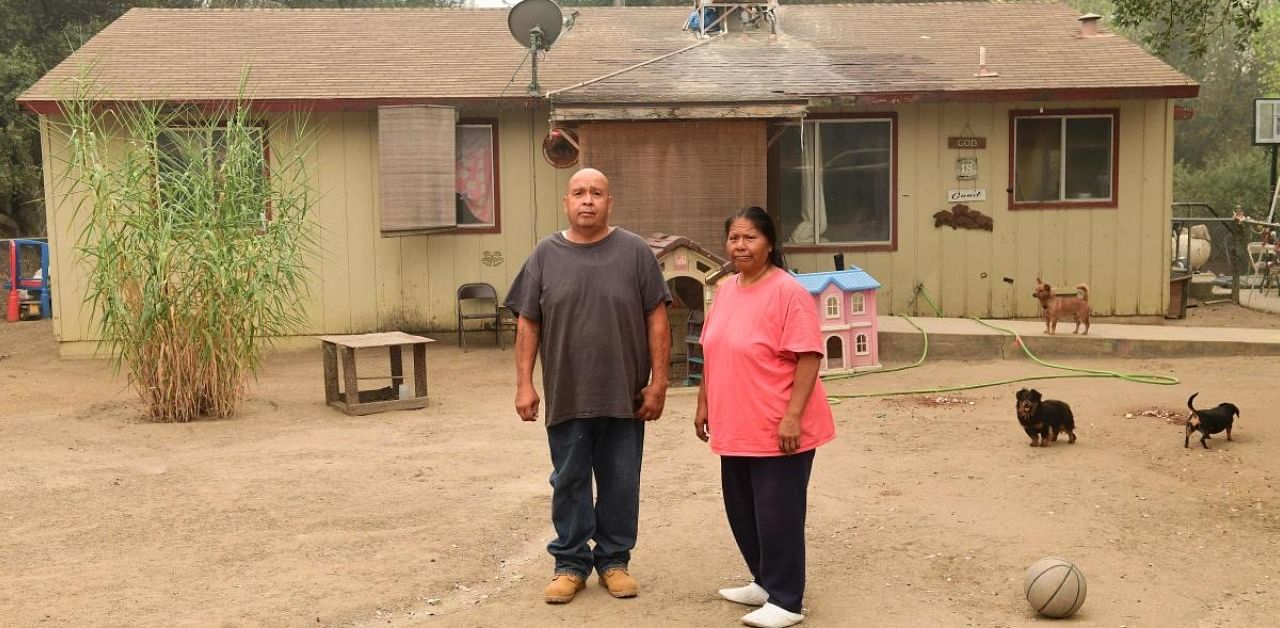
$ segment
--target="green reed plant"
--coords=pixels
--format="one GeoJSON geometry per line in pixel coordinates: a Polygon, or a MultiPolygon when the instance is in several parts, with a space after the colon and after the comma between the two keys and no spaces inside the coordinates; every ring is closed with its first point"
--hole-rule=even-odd
{"type": "Polygon", "coordinates": [[[89,268],[87,294],[100,325],[100,338],[141,396],[150,421],[173,422],[233,415],[245,396],[248,378],[260,368],[263,351],[272,338],[296,333],[302,320],[309,273],[305,260],[315,245],[310,215],[317,199],[305,163],[314,146],[304,115],[272,121],[269,147],[267,130],[245,102],[217,111],[146,104],[100,105],[84,91],[64,104],[57,126],[70,149],[66,175],[73,182],[77,219],[84,225],[77,242],[78,257],[89,268]]]}

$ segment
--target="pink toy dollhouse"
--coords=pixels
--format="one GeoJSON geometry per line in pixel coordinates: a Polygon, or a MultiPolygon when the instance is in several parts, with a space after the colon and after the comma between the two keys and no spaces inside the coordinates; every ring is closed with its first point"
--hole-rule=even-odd
{"type": "Polygon", "coordinates": [[[821,372],[879,368],[876,292],[881,285],[866,272],[856,267],[840,271],[805,273],[794,275],[814,298],[821,322],[825,353],[821,372]]]}

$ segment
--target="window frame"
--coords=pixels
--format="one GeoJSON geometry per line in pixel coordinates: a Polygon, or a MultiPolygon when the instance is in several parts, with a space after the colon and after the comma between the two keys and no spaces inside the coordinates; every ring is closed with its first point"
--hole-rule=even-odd
{"type": "Polygon", "coordinates": [[[449,234],[458,235],[481,234],[496,234],[501,233],[501,187],[499,119],[495,117],[464,117],[459,119],[455,125],[455,152],[458,141],[457,136],[457,130],[463,127],[489,126],[490,130],[492,150],[492,165],[494,220],[492,225],[455,225],[454,227],[430,232],[434,234],[449,234]]]}
{"type": "Polygon", "coordinates": [[[866,298],[864,293],[860,292],[853,292],[850,297],[850,311],[851,315],[861,315],[866,313],[866,298]]]}
{"type": "MultiPolygon", "coordinates": [[[[888,121],[890,125],[890,166],[889,203],[890,237],[888,241],[870,241],[866,243],[846,242],[835,242],[804,244],[785,242],[783,250],[808,253],[839,252],[894,252],[898,250],[899,220],[898,186],[900,149],[898,112],[894,111],[877,111],[873,112],[810,114],[798,121],[787,121],[778,126],[814,124],[825,122],[851,122],[888,121]]],[[[781,208],[771,208],[770,212],[781,227],[781,208]]]]}
{"type": "MultiPolygon", "coordinates": [[[[224,133],[228,123],[225,119],[211,120],[200,119],[194,120],[181,118],[162,127],[154,140],[159,141],[159,134],[171,132],[190,132],[222,129],[224,133]]],[[[263,176],[269,190],[272,180],[271,149],[270,140],[270,127],[268,122],[264,120],[254,120],[245,126],[257,129],[260,135],[263,161],[263,176]]],[[[273,206],[269,197],[261,215],[263,225],[270,222],[274,219],[273,206]]],[[[160,146],[154,146],[156,159],[160,159],[160,146]]],[[[159,161],[155,167],[160,168],[159,161]]]]}
{"type": "MultiPolygon", "coordinates": [[[[1008,156],[1008,183],[1007,190],[1008,206],[1010,210],[1067,209],[1115,209],[1119,207],[1119,186],[1120,108],[1089,108],[1079,109],[1010,110],[1009,115],[1008,156]],[[1064,154],[1060,167],[1064,174],[1067,166],[1065,156],[1066,120],[1072,118],[1089,118],[1110,117],[1112,123],[1111,138],[1110,199],[1061,199],[1053,201],[1017,201],[1016,185],[1017,143],[1017,123],[1018,119],[1043,118],[1056,118],[1061,120],[1064,154]]],[[[1065,185],[1065,175],[1059,181],[1060,185],[1065,185]]],[[[1059,195],[1063,193],[1060,188],[1059,195]]]]}
{"type": "Polygon", "coordinates": [[[869,335],[864,333],[857,333],[854,338],[854,354],[857,356],[863,356],[870,355],[870,350],[869,335]],[[864,347],[859,351],[859,346],[864,347]]]}
{"type": "Polygon", "coordinates": [[[841,299],[837,296],[833,294],[831,295],[827,295],[824,300],[824,306],[825,318],[828,320],[840,319],[841,315],[841,299]]]}

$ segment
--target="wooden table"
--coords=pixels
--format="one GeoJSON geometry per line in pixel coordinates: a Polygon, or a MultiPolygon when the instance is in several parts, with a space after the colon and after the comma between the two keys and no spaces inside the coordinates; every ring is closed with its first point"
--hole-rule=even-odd
{"type": "Polygon", "coordinates": [[[423,408],[427,405],[426,356],[426,345],[434,340],[401,332],[382,332],[368,334],[321,336],[323,351],[326,402],[350,415],[363,415],[390,410],[423,408]],[[356,349],[387,347],[390,363],[390,376],[358,377],[355,358],[356,349]],[[414,388],[411,395],[407,394],[402,358],[402,347],[412,347],[414,388]],[[391,380],[391,386],[369,391],[359,391],[358,381],[362,379],[391,380]],[[339,355],[341,351],[342,392],[339,391],[339,355]]]}

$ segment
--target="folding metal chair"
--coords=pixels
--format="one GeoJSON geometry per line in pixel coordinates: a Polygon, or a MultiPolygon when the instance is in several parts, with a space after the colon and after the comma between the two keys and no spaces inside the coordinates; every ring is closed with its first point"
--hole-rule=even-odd
{"type": "Polygon", "coordinates": [[[466,336],[464,325],[467,320],[491,320],[493,324],[496,344],[501,348],[505,348],[502,340],[500,306],[495,288],[487,283],[465,283],[458,288],[456,309],[457,317],[458,341],[463,350],[467,352],[466,336]],[[465,309],[463,301],[471,301],[465,309]]]}

